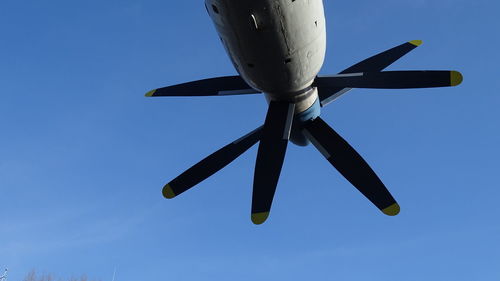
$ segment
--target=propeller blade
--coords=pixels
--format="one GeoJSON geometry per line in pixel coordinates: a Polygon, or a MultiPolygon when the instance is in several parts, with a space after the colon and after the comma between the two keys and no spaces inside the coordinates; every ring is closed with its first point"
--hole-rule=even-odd
{"type": "Polygon", "coordinates": [[[163,193],[164,197],[171,199],[184,192],[212,175],[226,166],[251,147],[261,138],[262,128],[261,126],[243,137],[227,145],[199,162],[190,168],[163,187],[163,193]]]}
{"type": "Polygon", "coordinates": [[[316,84],[320,87],[356,88],[392,89],[426,88],[456,86],[460,84],[463,80],[461,73],[456,71],[388,71],[384,72],[372,72],[358,73],[342,74],[326,77],[317,77],[316,84]]]}
{"type": "Polygon", "coordinates": [[[195,81],[152,90],[145,94],[146,97],[171,96],[207,96],[230,95],[237,95],[259,93],[259,91],[252,88],[239,76],[226,76],[195,81]]]}
{"type": "Polygon", "coordinates": [[[399,213],[400,207],[384,185],[375,173],[361,156],[338,134],[327,124],[319,117],[305,125],[304,133],[313,144],[325,157],[345,178],[386,215],[394,216],[399,213]]]}
{"type": "Polygon", "coordinates": [[[252,212],[251,219],[254,224],[262,224],[268,217],[284,160],[294,114],[295,105],[291,103],[271,101],[268,110],[259,146],[255,169],[253,190],[252,205],[252,212]]]}
{"type": "MultiPolygon", "coordinates": [[[[381,71],[422,44],[422,40],[414,40],[402,44],[364,60],[340,72],[339,74],[353,73],[366,72],[376,72],[381,71]]],[[[325,106],[352,89],[353,88],[324,87],[318,87],[318,92],[322,106],[325,106]]]]}
{"type": "Polygon", "coordinates": [[[393,48],[383,52],[364,60],[340,72],[340,74],[362,72],[373,72],[380,71],[384,69],[402,57],[422,44],[422,40],[414,40],[402,44],[393,48]]]}

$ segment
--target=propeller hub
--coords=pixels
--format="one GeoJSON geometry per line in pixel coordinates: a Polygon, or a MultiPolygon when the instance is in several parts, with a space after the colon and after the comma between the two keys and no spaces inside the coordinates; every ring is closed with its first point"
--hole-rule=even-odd
{"type": "Polygon", "coordinates": [[[316,94],[316,99],[312,105],[307,109],[295,115],[294,114],[294,118],[290,135],[290,141],[295,144],[301,146],[306,146],[310,143],[307,137],[303,133],[304,124],[310,121],[315,119],[320,116],[321,110],[320,102],[318,97],[316,94]]]}

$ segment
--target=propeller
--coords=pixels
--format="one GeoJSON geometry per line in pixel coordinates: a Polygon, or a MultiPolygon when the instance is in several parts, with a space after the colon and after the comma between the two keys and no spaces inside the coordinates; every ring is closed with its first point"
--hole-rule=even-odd
{"type": "Polygon", "coordinates": [[[254,224],[262,224],[268,217],[283,163],[290,134],[291,127],[293,119],[295,105],[292,103],[271,101],[268,110],[257,155],[254,177],[251,217],[254,224]]]}
{"type": "MultiPolygon", "coordinates": [[[[213,153],[193,166],[164,186],[163,195],[167,198],[172,198],[186,191],[223,168],[230,163],[260,140],[255,167],[251,211],[251,218],[254,224],[263,224],[268,218],[284,160],[294,120],[299,124],[293,128],[294,133],[301,132],[348,181],[379,209],[386,215],[394,216],[400,212],[400,207],[377,175],[355,149],[319,117],[312,120],[306,120],[308,110],[296,114],[294,102],[270,101],[264,125],[213,153]]],[[[457,86],[464,79],[458,71],[381,71],[388,66],[421,44],[418,39],[400,45],[362,61],[346,69],[337,75],[317,77],[312,86],[318,88],[320,104],[324,106],[353,88],[375,88],[394,89],[457,86]]],[[[148,92],[145,96],[214,96],[243,94],[260,92],[250,87],[240,76],[227,76],[202,80],[161,88],[148,92]]]]}
{"type": "Polygon", "coordinates": [[[379,178],[362,157],[337,133],[326,123],[319,117],[305,124],[304,132],[306,136],[323,155],[345,178],[386,215],[394,216],[399,213],[400,207],[379,178]]]}

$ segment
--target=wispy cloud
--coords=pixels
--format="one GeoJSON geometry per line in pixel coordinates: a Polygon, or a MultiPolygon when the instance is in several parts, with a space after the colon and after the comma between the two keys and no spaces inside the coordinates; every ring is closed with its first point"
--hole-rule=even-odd
{"type": "Polygon", "coordinates": [[[99,216],[95,214],[98,211],[90,209],[84,210],[61,210],[44,214],[33,215],[28,218],[24,217],[14,217],[1,223],[0,242],[0,247],[2,250],[2,257],[8,260],[18,260],[22,257],[71,249],[87,246],[93,246],[119,239],[144,222],[158,207],[152,206],[138,213],[130,214],[109,214],[99,216]]]}

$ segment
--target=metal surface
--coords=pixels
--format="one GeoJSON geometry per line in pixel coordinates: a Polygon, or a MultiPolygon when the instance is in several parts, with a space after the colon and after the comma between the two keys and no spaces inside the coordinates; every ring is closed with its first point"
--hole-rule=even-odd
{"type": "Polygon", "coordinates": [[[301,93],[312,84],[323,63],[326,49],[326,35],[325,20],[322,0],[294,1],[282,0],[205,0],[207,10],[215,25],[223,44],[235,67],[245,81],[254,88],[266,93],[274,100],[286,100],[301,93]]]}

